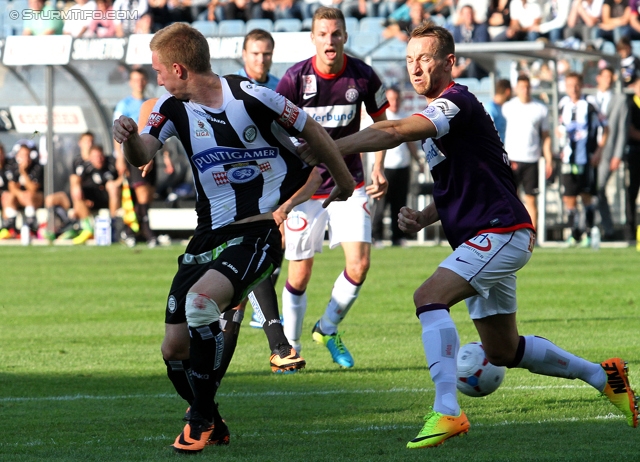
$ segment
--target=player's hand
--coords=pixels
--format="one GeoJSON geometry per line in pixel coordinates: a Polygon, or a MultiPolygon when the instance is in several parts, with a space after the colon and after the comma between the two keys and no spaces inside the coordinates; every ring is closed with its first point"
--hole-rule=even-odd
{"type": "Polygon", "coordinates": [[[118,143],[122,143],[128,140],[131,135],[135,133],[136,135],[138,132],[138,127],[134,120],[123,115],[114,121],[112,132],[113,130],[113,137],[118,143]]]}
{"type": "Polygon", "coordinates": [[[302,160],[307,164],[311,166],[315,166],[321,163],[316,154],[306,142],[302,142],[296,149],[297,153],[302,160]]]}
{"type": "Polygon", "coordinates": [[[372,184],[367,186],[365,190],[368,195],[372,198],[378,200],[387,192],[388,188],[388,184],[387,180],[382,171],[378,170],[373,170],[371,175],[372,179],[372,184]]]}
{"type": "Polygon", "coordinates": [[[154,164],[154,160],[152,159],[151,161],[146,164],[139,167],[138,167],[140,171],[141,169],[142,175],[142,177],[146,177],[147,173],[151,171],[153,168],[154,164]]]}
{"type": "Polygon", "coordinates": [[[398,215],[398,225],[401,230],[406,233],[416,233],[421,230],[426,226],[423,222],[424,218],[423,214],[419,211],[412,209],[408,207],[402,207],[398,215]]]}
{"type": "Polygon", "coordinates": [[[272,213],[275,222],[277,226],[280,226],[287,218],[287,213],[280,209],[278,209],[272,213]]]}
{"type": "Polygon", "coordinates": [[[510,161],[510,165],[512,170],[515,171],[518,169],[518,163],[514,161],[510,161]]]}
{"type": "Polygon", "coordinates": [[[323,202],[322,207],[325,208],[333,201],[346,201],[353,193],[355,186],[355,181],[353,186],[349,189],[344,189],[337,185],[333,188],[328,198],[323,202]]]}

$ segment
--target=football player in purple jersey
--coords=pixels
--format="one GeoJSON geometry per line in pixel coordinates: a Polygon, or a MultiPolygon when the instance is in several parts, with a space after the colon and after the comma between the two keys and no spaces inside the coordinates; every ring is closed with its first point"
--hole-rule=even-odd
{"type": "MultiPolygon", "coordinates": [[[[356,300],[370,267],[371,225],[368,197],[377,199],[386,193],[387,181],[384,175],[384,151],[375,148],[375,161],[371,174],[372,184],[366,187],[362,160],[359,152],[345,157],[345,161],[356,183],[356,189],[350,199],[339,204],[334,203],[325,209],[320,206],[333,187],[333,181],[322,166],[317,167],[322,176],[322,183],[310,200],[293,209],[285,222],[285,258],[289,261],[287,281],[283,290],[282,307],[285,334],[294,348],[300,352],[302,325],[307,306],[306,289],[311,277],[315,254],[322,252],[325,230],[329,229],[330,248],[341,246],[345,255],[345,269],[338,276],[333,286],[330,299],[323,315],[316,323],[312,333],[313,340],[325,345],[329,351],[333,361],[342,367],[349,368],[354,366],[353,358],[342,341],[338,327],[356,300]]],[[[321,124],[334,140],[356,132],[360,129],[362,105],[374,121],[386,120],[387,99],[384,86],[372,68],[362,61],[344,53],[344,47],[348,37],[343,13],[337,8],[320,7],[313,15],[311,37],[316,49],[316,55],[292,66],[280,80],[277,90],[321,124]]]]}
{"type": "Polygon", "coordinates": [[[455,61],[455,46],[451,34],[444,28],[426,23],[412,31],[407,48],[406,62],[411,81],[416,92],[426,98],[427,106],[422,112],[403,119],[376,123],[354,135],[336,141],[343,154],[378,149],[388,149],[405,142],[421,140],[434,180],[433,202],[421,211],[404,207],[399,215],[399,225],[404,231],[414,233],[439,220],[454,251],[414,293],[416,312],[422,326],[422,340],[431,377],[435,385],[435,401],[419,434],[406,445],[411,449],[436,446],[453,436],[468,432],[469,423],[457,400],[456,389],[456,358],[459,347],[459,336],[449,311],[453,305],[464,300],[480,337],[488,360],[495,365],[526,369],[537,374],[573,379],[579,378],[603,393],[625,416],[630,427],[638,426],[638,398],[630,386],[625,362],[616,357],[595,364],[568,352],[546,339],[532,335],[520,336],[516,323],[516,272],[529,261],[535,242],[535,233],[528,213],[518,198],[507,155],[489,116],[473,94],[452,80],[451,71],[455,61]]]}

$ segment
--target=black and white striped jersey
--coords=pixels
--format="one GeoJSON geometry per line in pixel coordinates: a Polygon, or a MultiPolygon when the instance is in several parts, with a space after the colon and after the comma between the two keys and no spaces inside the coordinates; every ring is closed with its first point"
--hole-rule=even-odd
{"type": "Polygon", "coordinates": [[[299,135],[306,122],[307,115],[283,96],[265,87],[259,86],[240,76],[229,75],[221,78],[223,93],[223,103],[220,108],[211,108],[189,101],[182,101],[169,94],[162,96],[153,108],[143,132],[153,136],[163,143],[174,134],[180,139],[190,160],[197,196],[196,209],[198,217],[198,230],[216,229],[242,219],[272,211],[304,184],[311,170],[297,155],[290,137],[299,135]]]}

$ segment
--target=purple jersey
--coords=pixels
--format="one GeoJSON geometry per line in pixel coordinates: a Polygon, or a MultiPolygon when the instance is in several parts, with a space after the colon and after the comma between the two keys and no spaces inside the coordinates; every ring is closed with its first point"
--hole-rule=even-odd
{"type": "MultiPolygon", "coordinates": [[[[322,74],[315,66],[315,56],[290,67],[278,84],[276,91],[284,96],[304,111],[312,118],[323,126],[334,140],[356,133],[360,130],[361,112],[362,102],[371,117],[376,117],[384,112],[388,106],[384,87],[379,78],[370,66],[358,59],[345,55],[343,68],[338,74],[322,74]]],[[[360,154],[352,154],[343,158],[358,187],[364,183],[364,173],[360,154]]],[[[313,197],[318,198],[328,196],[335,184],[323,164],[320,169],[324,181],[313,197]]]]}
{"type": "Polygon", "coordinates": [[[422,112],[416,115],[432,120],[439,134],[422,142],[434,181],[433,198],[446,236],[451,246],[455,248],[477,235],[485,232],[502,233],[522,228],[533,228],[530,216],[518,196],[513,175],[506,152],[490,117],[476,97],[464,86],[452,84],[422,112]]]}

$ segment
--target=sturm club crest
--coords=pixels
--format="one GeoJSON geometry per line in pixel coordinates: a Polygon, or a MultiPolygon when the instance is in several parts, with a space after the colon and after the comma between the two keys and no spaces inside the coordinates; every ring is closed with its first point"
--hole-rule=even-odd
{"type": "Polygon", "coordinates": [[[350,88],[346,91],[345,96],[346,100],[351,103],[355,102],[358,98],[359,97],[359,93],[357,89],[353,88],[350,88]]]}
{"type": "Polygon", "coordinates": [[[168,311],[171,313],[175,313],[175,312],[177,308],[177,302],[175,296],[171,295],[168,300],[167,307],[168,311]]]}
{"type": "Polygon", "coordinates": [[[253,125],[249,125],[251,126],[246,127],[243,132],[243,137],[246,142],[250,143],[254,142],[257,136],[257,127],[253,125]]]}

